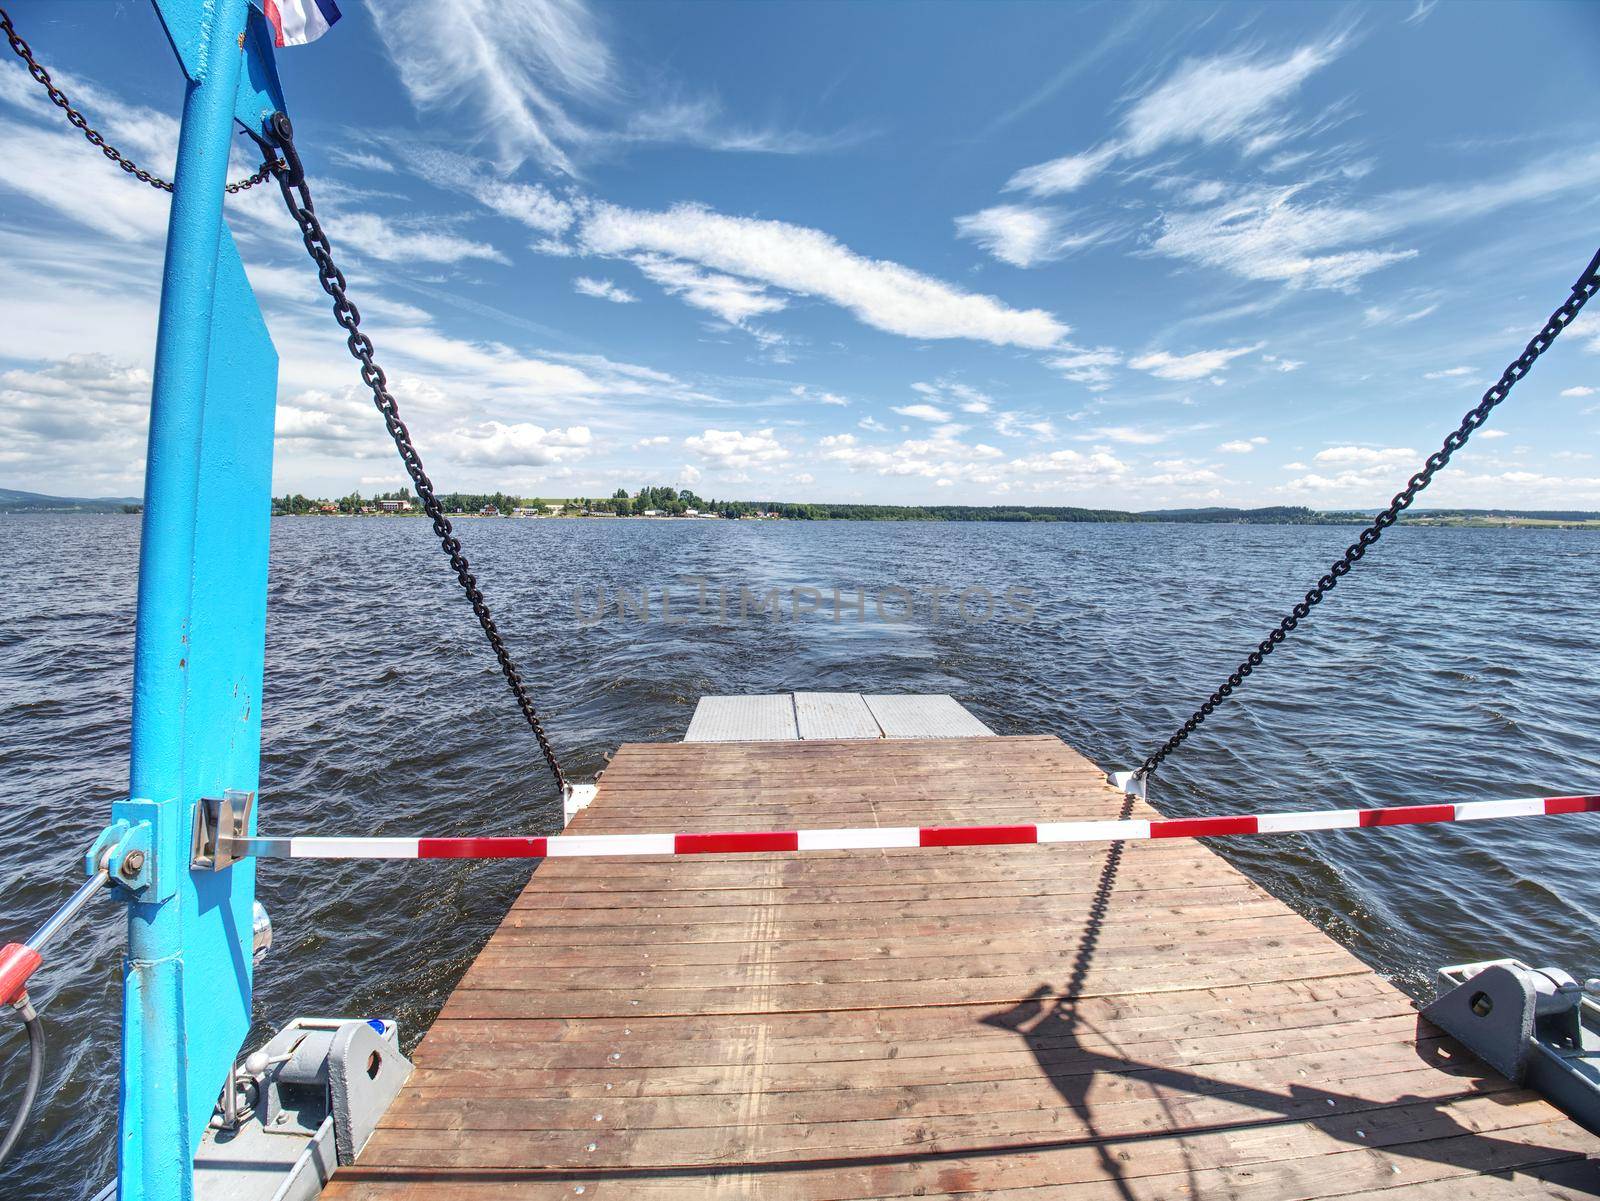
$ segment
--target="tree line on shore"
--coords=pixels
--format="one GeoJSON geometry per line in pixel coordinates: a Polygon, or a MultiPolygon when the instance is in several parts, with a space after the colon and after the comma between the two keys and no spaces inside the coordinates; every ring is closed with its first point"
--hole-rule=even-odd
{"type": "MultiPolygon", "coordinates": [[[[608,497],[547,498],[518,496],[500,491],[485,493],[451,492],[437,495],[448,514],[547,512],[555,505],[567,516],[713,516],[730,519],[761,517],[811,521],[824,520],[1054,522],[1234,522],[1284,524],[1316,524],[1357,519],[1357,514],[1325,514],[1300,506],[1276,506],[1253,509],[1210,508],[1143,513],[1072,506],[888,505],[884,504],[727,500],[703,499],[690,489],[648,485],[631,494],[621,487],[608,497]]],[[[297,493],[274,498],[274,513],[289,515],[336,514],[350,515],[382,511],[384,502],[398,502],[403,512],[420,512],[420,502],[408,488],[364,496],[358,491],[335,499],[313,498],[297,493]]]]}

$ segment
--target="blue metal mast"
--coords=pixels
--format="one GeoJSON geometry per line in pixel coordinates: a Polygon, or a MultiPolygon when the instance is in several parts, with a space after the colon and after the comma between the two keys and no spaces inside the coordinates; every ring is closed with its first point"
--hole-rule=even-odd
{"type": "Polygon", "coordinates": [[[223,216],[224,187],[237,124],[261,135],[272,113],[283,108],[267,25],[246,0],[154,0],[187,80],[165,262],[150,420],[136,636],[129,799],[113,806],[113,823],[90,856],[112,849],[112,875],[131,889],[119,1127],[119,1197],[126,1201],[182,1201],[193,1196],[193,1157],[251,1019],[253,864],[249,859],[220,872],[190,872],[192,816],[198,799],[258,788],[273,433],[278,360],[223,216]]]}

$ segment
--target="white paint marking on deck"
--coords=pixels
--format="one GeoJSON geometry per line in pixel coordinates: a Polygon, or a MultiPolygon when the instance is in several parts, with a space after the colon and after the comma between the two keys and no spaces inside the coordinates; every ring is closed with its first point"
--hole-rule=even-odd
{"type": "Polygon", "coordinates": [[[683,741],[691,742],[787,741],[799,739],[792,693],[770,695],[736,696],[707,696],[700,699],[683,741]]]}
{"type": "Polygon", "coordinates": [[[994,733],[951,697],[947,695],[867,695],[863,699],[887,738],[939,738],[994,737],[994,733]]]}
{"type": "Polygon", "coordinates": [[[883,737],[883,732],[861,694],[850,693],[798,692],[793,694],[799,738],[803,740],[841,740],[878,739],[883,737]]]}

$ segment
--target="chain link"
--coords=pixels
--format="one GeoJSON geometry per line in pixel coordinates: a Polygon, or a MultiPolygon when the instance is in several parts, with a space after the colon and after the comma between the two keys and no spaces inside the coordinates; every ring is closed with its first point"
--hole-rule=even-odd
{"type": "Polygon", "coordinates": [[[347,333],[347,347],[360,366],[361,379],[369,389],[450,564],[492,648],[509,687],[540,748],[557,784],[565,790],[568,782],[518,670],[505,645],[451,525],[442,508],[387,383],[385,372],[376,362],[372,339],[360,330],[360,313],[347,296],[345,278],[333,260],[331,244],[314,210],[287,116],[276,114],[270,123],[283,160],[274,170],[288,209],[301,231],[305,247],[316,264],[322,289],[332,298],[335,320],[347,333]]]}
{"type": "Polygon", "coordinates": [[[1489,416],[1600,288],[1600,251],[1598,251],[1564,303],[1559,306],[1518,357],[1505,370],[1499,380],[1486,391],[1478,405],[1465,414],[1457,429],[1448,434],[1439,450],[1430,455],[1402,489],[1297,604],[1162,746],[1145,758],[1137,774],[1147,778],[1239,687],[1310,613],[1397,520],[1477,429],[1485,424],[1489,416]]]}
{"type": "MultiPolygon", "coordinates": [[[[174,190],[172,183],[143,169],[107,142],[104,138],[70,102],[67,96],[54,84],[48,71],[35,59],[28,43],[17,33],[7,12],[0,7],[0,25],[16,55],[23,60],[30,74],[47,92],[51,101],[65,112],[68,122],[81,131],[88,142],[99,149],[104,156],[134,178],[155,188],[170,193],[174,190]]],[[[265,163],[255,173],[225,186],[229,193],[242,192],[265,181],[271,173],[270,164],[265,163]]]]}

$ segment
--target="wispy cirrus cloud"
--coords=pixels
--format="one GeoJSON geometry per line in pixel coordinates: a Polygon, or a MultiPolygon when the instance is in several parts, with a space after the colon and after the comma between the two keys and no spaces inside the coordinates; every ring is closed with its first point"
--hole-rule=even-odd
{"type": "Polygon", "coordinates": [[[1234,359],[1253,353],[1261,348],[1259,344],[1253,346],[1203,350],[1177,356],[1164,350],[1150,353],[1129,360],[1128,366],[1166,380],[1185,382],[1210,378],[1224,371],[1234,359]]]}
{"type": "MultiPolygon", "coordinates": [[[[1163,212],[1151,248],[1155,253],[1219,269],[1248,280],[1286,283],[1292,286],[1349,290],[1374,271],[1417,256],[1416,248],[1372,245],[1414,230],[1483,217],[1514,205],[1548,201],[1600,187],[1600,151],[1588,150],[1529,163],[1484,182],[1468,185],[1438,184],[1390,192],[1359,202],[1340,199],[1306,199],[1314,192],[1312,183],[1247,188],[1208,208],[1163,212]]],[[[1399,315],[1402,320],[1418,320],[1435,310],[1433,305],[1399,315]]],[[[1389,314],[1380,308],[1367,314],[1373,323],[1386,319],[1389,314]]]]}
{"type": "Polygon", "coordinates": [[[585,276],[578,276],[573,281],[574,290],[580,294],[621,304],[636,303],[638,298],[609,279],[601,279],[585,276]]]}
{"type": "Polygon", "coordinates": [[[1027,268],[1059,259],[1068,254],[1108,240],[1115,232],[1109,224],[1070,233],[1066,228],[1069,214],[1061,210],[1047,207],[1008,204],[995,206],[955,219],[958,235],[976,242],[998,260],[1015,266],[1027,268]]]}
{"type": "Polygon", "coordinates": [[[785,154],[817,152],[856,142],[870,134],[858,129],[820,135],[778,128],[742,127],[728,122],[717,100],[678,94],[646,95],[637,79],[625,78],[595,12],[582,0],[367,0],[367,8],[411,102],[422,113],[449,113],[475,145],[484,147],[504,173],[533,158],[547,169],[572,177],[580,174],[580,157],[635,143],[670,143],[724,151],[785,154]]]}
{"type": "Polygon", "coordinates": [[[1347,38],[1335,36],[1299,47],[1284,56],[1265,53],[1235,54],[1185,60],[1168,78],[1135,100],[1122,116],[1116,136],[1092,149],[1043,162],[1018,170],[1006,184],[1007,190],[1023,190],[1040,197],[1081,189],[1119,159],[1138,159],[1175,145],[1238,142],[1245,154],[1254,154],[1281,143],[1290,125],[1279,109],[1309,77],[1335,59],[1347,45],[1347,38]]]}

